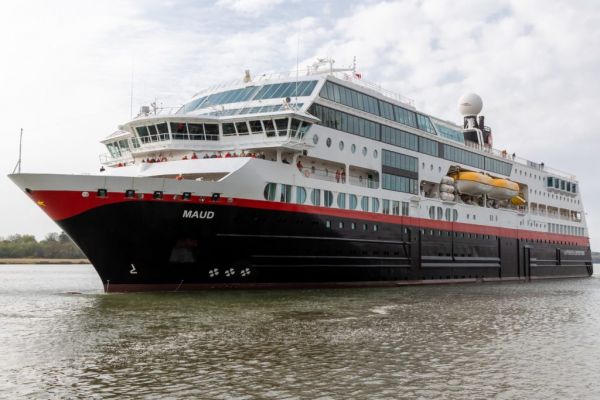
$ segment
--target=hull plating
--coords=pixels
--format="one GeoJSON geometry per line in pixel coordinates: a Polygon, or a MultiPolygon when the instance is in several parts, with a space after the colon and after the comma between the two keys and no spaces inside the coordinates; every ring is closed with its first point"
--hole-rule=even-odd
{"type": "Polygon", "coordinates": [[[236,288],[259,287],[358,286],[508,280],[523,280],[550,277],[584,277],[592,274],[591,256],[589,246],[461,232],[376,221],[287,210],[260,209],[209,203],[205,204],[178,202],[141,201],[116,203],[94,208],[58,222],[87,255],[99,274],[107,291],[172,290],[187,290],[220,287],[236,288]]]}

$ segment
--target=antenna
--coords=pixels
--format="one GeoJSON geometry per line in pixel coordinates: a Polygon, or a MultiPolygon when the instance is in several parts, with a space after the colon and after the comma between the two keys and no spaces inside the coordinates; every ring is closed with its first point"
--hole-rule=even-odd
{"type": "Polygon", "coordinates": [[[299,69],[299,58],[300,38],[300,33],[298,33],[297,38],[297,45],[296,64],[296,73],[295,92],[295,98],[296,104],[298,101],[298,89],[299,69]]]}
{"type": "Polygon", "coordinates": [[[13,175],[15,172],[20,174],[21,173],[22,149],[22,141],[23,133],[23,129],[22,127],[20,131],[19,150],[19,157],[14,169],[13,170],[13,175]]]}
{"type": "Polygon", "coordinates": [[[134,64],[133,59],[132,57],[131,70],[131,77],[130,96],[130,119],[133,118],[133,103],[134,83],[134,64]]]}

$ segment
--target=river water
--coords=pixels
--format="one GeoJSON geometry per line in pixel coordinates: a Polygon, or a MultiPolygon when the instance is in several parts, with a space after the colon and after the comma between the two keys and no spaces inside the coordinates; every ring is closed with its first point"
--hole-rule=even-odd
{"type": "Polygon", "coordinates": [[[543,281],[527,283],[475,284],[365,289],[270,291],[220,291],[189,293],[103,294],[101,284],[91,266],[0,266],[0,398],[118,398],[277,399],[596,399],[600,398],[600,278],[543,281]]]}

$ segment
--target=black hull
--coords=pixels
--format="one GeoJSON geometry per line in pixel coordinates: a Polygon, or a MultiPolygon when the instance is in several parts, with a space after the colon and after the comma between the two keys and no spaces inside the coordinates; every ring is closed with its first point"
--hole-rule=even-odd
{"type": "Polygon", "coordinates": [[[376,286],[404,284],[537,279],[559,277],[589,277],[592,273],[591,253],[589,246],[539,240],[531,240],[426,228],[296,211],[253,208],[234,205],[139,201],[118,203],[97,207],[58,222],[90,259],[101,278],[106,291],[185,290],[210,288],[376,286]]]}

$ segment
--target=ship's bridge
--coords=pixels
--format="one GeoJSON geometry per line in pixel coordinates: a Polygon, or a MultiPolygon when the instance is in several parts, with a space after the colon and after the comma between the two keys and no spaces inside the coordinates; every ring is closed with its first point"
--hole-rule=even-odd
{"type": "Polygon", "coordinates": [[[182,114],[157,115],[151,114],[135,119],[120,127],[120,129],[102,141],[107,147],[109,154],[101,156],[101,162],[106,165],[117,166],[149,160],[162,161],[180,160],[184,158],[206,158],[222,153],[240,154],[245,153],[255,153],[259,155],[269,150],[278,149],[294,152],[300,152],[309,146],[303,139],[313,123],[318,122],[316,118],[305,112],[292,106],[288,106],[276,111],[262,112],[258,109],[243,115],[234,116],[182,114]]]}

